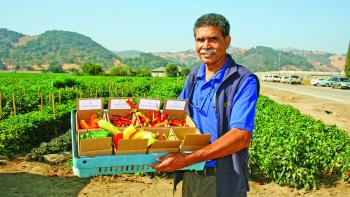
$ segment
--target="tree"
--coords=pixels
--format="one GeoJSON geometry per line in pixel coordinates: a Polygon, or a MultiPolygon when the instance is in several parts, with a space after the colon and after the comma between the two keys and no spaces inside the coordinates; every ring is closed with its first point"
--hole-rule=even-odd
{"type": "Polygon", "coordinates": [[[59,73],[64,72],[62,66],[59,62],[60,61],[54,60],[49,62],[48,71],[55,73],[59,73]]]}
{"type": "Polygon", "coordinates": [[[129,67],[113,67],[110,73],[112,74],[110,75],[117,76],[130,76],[131,70],[129,67]]]}
{"type": "Polygon", "coordinates": [[[91,75],[98,75],[102,73],[102,67],[99,65],[95,64],[91,62],[85,62],[83,66],[82,67],[83,73],[85,73],[91,75]]]}
{"type": "Polygon", "coordinates": [[[350,77],[350,41],[349,43],[348,50],[346,60],[344,71],[345,71],[345,75],[346,77],[350,77]]]}
{"type": "Polygon", "coordinates": [[[167,76],[172,77],[174,77],[178,76],[179,70],[178,72],[178,68],[176,64],[172,62],[169,62],[166,66],[166,72],[167,76]]]}
{"type": "Polygon", "coordinates": [[[181,74],[182,76],[186,76],[190,73],[190,69],[188,68],[183,68],[181,74]]]}

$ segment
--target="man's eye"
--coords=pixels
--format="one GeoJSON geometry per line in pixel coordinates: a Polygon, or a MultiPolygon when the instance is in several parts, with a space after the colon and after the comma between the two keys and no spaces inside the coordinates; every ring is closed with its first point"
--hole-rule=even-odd
{"type": "Polygon", "coordinates": [[[212,41],[217,41],[219,39],[216,37],[210,37],[209,40],[212,41]]]}
{"type": "Polygon", "coordinates": [[[196,41],[199,42],[204,42],[205,39],[203,38],[196,38],[196,41]]]}

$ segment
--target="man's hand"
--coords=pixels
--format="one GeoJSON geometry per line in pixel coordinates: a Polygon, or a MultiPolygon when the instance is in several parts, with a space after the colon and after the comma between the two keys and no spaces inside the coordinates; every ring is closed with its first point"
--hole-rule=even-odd
{"type": "Polygon", "coordinates": [[[150,166],[154,168],[156,170],[162,172],[172,172],[187,166],[190,165],[189,161],[185,158],[190,154],[182,153],[169,153],[166,155],[156,159],[157,162],[159,162],[159,164],[150,164],[150,166]]]}

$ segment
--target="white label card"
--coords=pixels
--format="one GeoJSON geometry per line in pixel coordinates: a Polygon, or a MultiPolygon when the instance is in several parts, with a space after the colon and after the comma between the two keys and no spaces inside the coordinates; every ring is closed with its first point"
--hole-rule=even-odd
{"type": "Polygon", "coordinates": [[[127,99],[111,99],[110,104],[110,106],[111,104],[110,109],[131,109],[131,107],[127,104],[126,100],[127,102],[127,99]]]}
{"type": "Polygon", "coordinates": [[[158,110],[160,107],[160,100],[146,99],[140,99],[139,102],[139,109],[154,110],[158,110]]]}
{"type": "Polygon", "coordinates": [[[79,100],[79,110],[95,110],[102,109],[102,103],[100,99],[92,99],[90,100],[79,100]]]}
{"type": "Polygon", "coordinates": [[[186,105],[186,101],[178,100],[167,100],[166,104],[165,109],[170,110],[184,110],[186,105]]]}

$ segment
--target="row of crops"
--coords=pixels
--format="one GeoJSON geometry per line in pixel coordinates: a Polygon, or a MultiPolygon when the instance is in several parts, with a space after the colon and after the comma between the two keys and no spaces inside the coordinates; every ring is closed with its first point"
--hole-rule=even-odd
{"type": "MultiPolygon", "coordinates": [[[[84,97],[127,97],[132,96],[136,99],[140,97],[157,98],[176,98],[182,90],[184,78],[153,78],[121,77],[101,77],[77,76],[50,74],[0,74],[0,155],[9,157],[17,153],[26,152],[37,146],[42,142],[48,141],[59,134],[65,132],[69,127],[70,111],[76,107],[76,99],[84,97]]],[[[266,97],[260,96],[257,107],[256,126],[252,140],[249,163],[252,176],[270,180],[282,185],[298,188],[303,187],[308,189],[315,188],[321,184],[320,180],[328,176],[336,177],[350,182],[350,137],[343,131],[333,126],[326,126],[321,121],[317,121],[308,116],[303,115],[297,110],[290,106],[278,104],[266,97]]]]}

